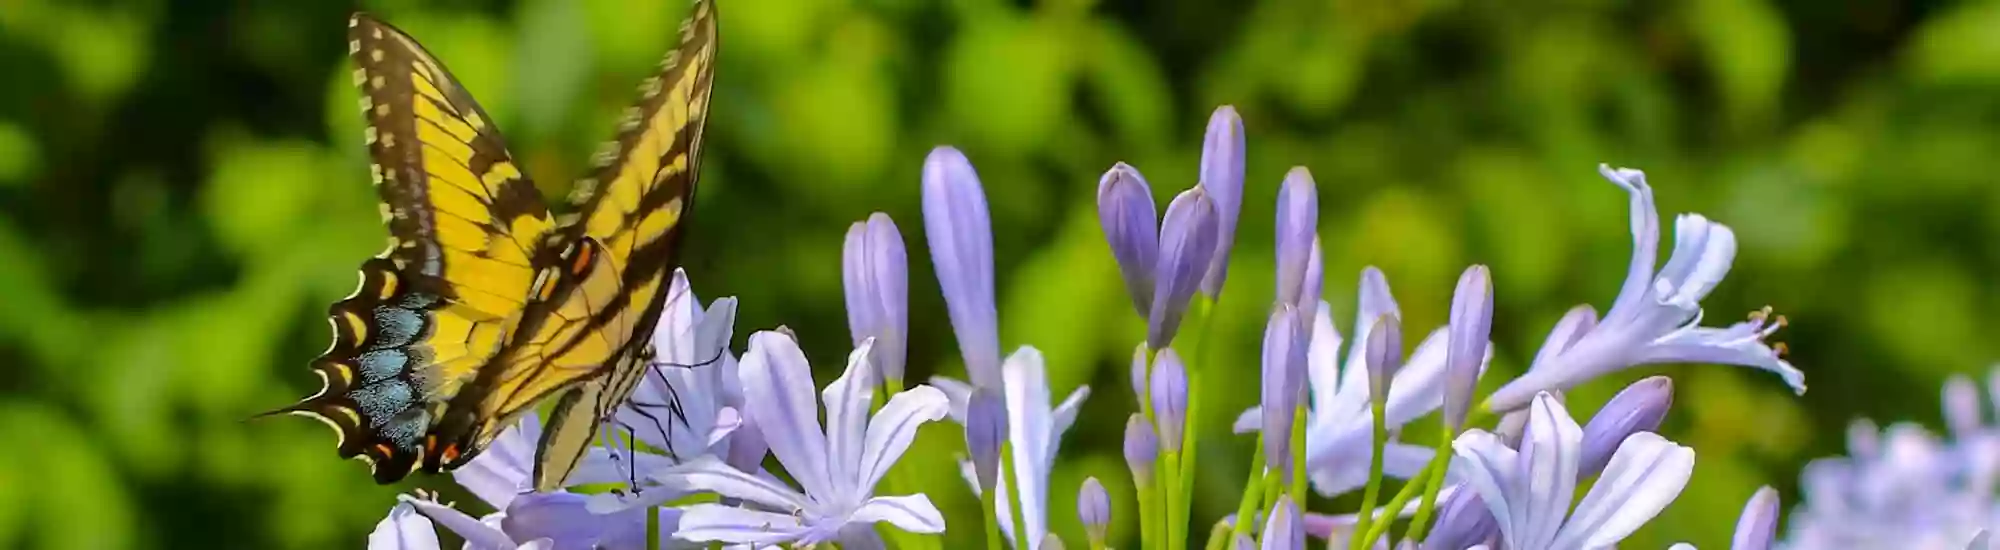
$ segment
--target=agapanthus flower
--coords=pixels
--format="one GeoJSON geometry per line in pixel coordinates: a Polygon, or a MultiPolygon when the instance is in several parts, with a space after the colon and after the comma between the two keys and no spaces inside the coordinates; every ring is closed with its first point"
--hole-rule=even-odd
{"type": "MultiPolygon", "coordinates": [[[[1071,427],[1083,402],[1090,394],[1089,386],[1078,386],[1058,405],[1051,407],[1051,395],[1042,354],[1033,347],[1024,346],[1011,355],[1002,366],[1008,435],[1014,466],[1014,478],[999,480],[1000,495],[996,501],[996,519],[1010,541],[1019,539],[1010,512],[1013,500],[1019,498],[1022,520],[1026,525],[1026,541],[1040,541],[1047,535],[1048,477],[1053,470],[1063,434],[1071,427]]],[[[963,382],[943,377],[933,377],[932,384],[944,392],[951,402],[953,418],[962,424],[966,422],[966,410],[974,388],[963,382]]],[[[961,463],[975,492],[980,490],[970,459],[961,463]]]]}
{"type": "Polygon", "coordinates": [[[1628,191],[1631,197],[1631,229],[1635,244],[1626,279],[1618,297],[1605,317],[1563,350],[1533,364],[1527,373],[1496,391],[1486,400],[1489,410],[1504,411],[1522,407],[1539,391],[1562,389],[1605,374],[1636,365],[1667,363],[1715,363],[1752,367],[1776,373],[1799,394],[1805,390],[1804,374],[1781,358],[1782,347],[1775,350],[1763,340],[1784,325],[1784,318],[1772,316],[1768,309],[1753,312],[1748,319],[1725,328],[1701,327],[1702,311],[1699,303],[1723,278],[1731,267],[1737,244],[1730,228],[1693,213],[1677,217],[1674,249],[1665,266],[1654,270],[1661,231],[1651,191],[1642,171],[1599,166],[1602,176],[1628,191]]]}
{"type": "MultiPolygon", "coordinates": [[[[1777,492],[1768,485],[1757,490],[1746,503],[1739,517],[1735,531],[1732,537],[1730,550],[1767,550],[1772,546],[1779,513],[1779,501],[1777,492]]],[[[1687,543],[1676,543],[1669,550],[1697,550],[1694,545],[1687,543]]]]}
{"type": "Polygon", "coordinates": [[[1469,430],[1454,441],[1453,472],[1464,480],[1469,489],[1477,492],[1499,524],[1505,547],[1565,550],[1609,548],[1644,524],[1676,498],[1692,473],[1695,452],[1650,432],[1634,433],[1621,444],[1603,473],[1572,511],[1571,504],[1578,480],[1583,448],[1583,431],[1555,398],[1544,391],[1532,401],[1528,425],[1518,452],[1504,443],[1499,437],[1482,430],[1469,430]]]}
{"type": "MultiPolygon", "coordinates": [[[[436,533],[428,529],[435,522],[466,540],[469,548],[486,549],[527,548],[539,543],[544,548],[588,548],[596,544],[613,547],[644,545],[647,509],[633,508],[606,514],[591,512],[586,495],[565,492],[529,493],[536,444],[542,429],[538,418],[531,412],[518,424],[505,430],[482,454],[453,473],[454,479],[497,511],[476,519],[454,507],[425,498],[404,496],[370,538],[370,550],[410,550],[438,548],[436,533]]],[[[592,448],[568,481],[569,485],[627,482],[628,460],[642,468],[666,466],[667,457],[648,453],[626,454],[616,461],[605,448],[592,448]]],[[[679,515],[677,510],[655,510],[666,529],[672,529],[679,515]]]]}
{"type": "MultiPolygon", "coordinates": [[[[1882,430],[1867,420],[1856,421],[1848,431],[1848,456],[1819,459],[1807,464],[1801,479],[1802,499],[1793,510],[1783,548],[1794,550],[1888,547],[1918,549],[1964,547],[1980,530],[2000,525],[2000,485],[2000,423],[1991,422],[1976,385],[1967,377],[1955,376],[1947,383],[1945,415],[1953,429],[1943,439],[1915,423],[1899,423],[1882,430]]],[[[1996,400],[2000,400],[2000,366],[1990,380],[1996,400]]]]}
{"type": "MultiPolygon", "coordinates": [[[[1335,327],[1329,305],[1321,300],[1314,315],[1307,355],[1308,381],[1312,396],[1307,428],[1307,469],[1315,491],[1324,496],[1337,495],[1362,486],[1368,477],[1372,416],[1365,344],[1376,321],[1383,316],[1399,316],[1399,309],[1381,272],[1371,267],[1362,272],[1354,342],[1344,363],[1339,359],[1343,339],[1335,327]]],[[[1393,377],[1385,408],[1385,420],[1391,431],[1442,406],[1448,338],[1445,329],[1438,329],[1422,342],[1393,377]]],[[[1391,476],[1405,478],[1424,468],[1434,453],[1430,448],[1391,442],[1384,448],[1385,470],[1391,476]]],[[[1261,422],[1261,408],[1253,408],[1239,417],[1234,427],[1239,433],[1256,429],[1261,422]]]]}
{"type": "Polygon", "coordinates": [[[1225,105],[1214,110],[1207,124],[1200,166],[1199,186],[1205,189],[1215,204],[1218,217],[1217,246],[1200,284],[1201,292],[1213,298],[1218,297],[1227,277],[1227,269],[1242,203],[1245,168],[1245,138],[1243,122],[1233,106],[1225,105]]]}
{"type": "Polygon", "coordinates": [[[900,387],[903,380],[908,329],[908,268],[907,253],[897,226],[887,214],[876,212],[864,221],[852,224],[845,238],[843,250],[843,286],[850,331],[855,347],[871,337],[874,341],[872,363],[880,370],[881,378],[892,387],[900,387]]]}
{"type": "Polygon", "coordinates": [[[964,154],[952,147],[936,147],[927,158],[922,172],[923,219],[932,260],[970,379],[980,387],[996,387],[1001,383],[1000,362],[994,283],[993,251],[990,216],[984,192],[977,174],[964,154]]]}
{"type": "Polygon", "coordinates": [[[684,507],[676,537],[688,541],[755,545],[840,543],[872,548],[882,544],[872,525],[882,521],[913,533],[940,533],[946,528],[942,516],[925,495],[874,496],[875,486],[907,449],[921,424],[943,418],[950,407],[943,393],[924,384],[896,393],[877,413],[868,414],[877,388],[874,369],[868,362],[870,341],[849,355],[846,370],[815,399],[811,367],[795,341],[789,335],[768,331],[753,334],[741,367],[747,417],[758,426],[773,453],[802,490],[728,466],[720,458],[706,457],[654,476],[663,484],[710,492],[742,502],[740,506],[702,503],[684,507]],[[828,422],[823,430],[818,419],[822,398],[828,422]]]}

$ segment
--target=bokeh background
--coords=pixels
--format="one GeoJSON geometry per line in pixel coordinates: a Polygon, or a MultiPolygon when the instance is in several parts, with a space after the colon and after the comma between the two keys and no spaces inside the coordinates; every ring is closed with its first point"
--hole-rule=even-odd
{"type": "MultiPolygon", "coordinates": [[[[1742,244],[1734,272],[1705,304],[1716,323],[1770,303],[1794,322],[1774,340],[1787,342],[1813,390],[1797,398],[1766,373],[1707,365],[1638,369],[1570,393],[1580,415],[1644,373],[1672,373],[1679,394],[1666,431],[1701,457],[1687,492],[1627,546],[1656,549],[1678,540],[1724,545],[1742,502],[1761,483],[1779,487],[1794,504],[1798,469],[1810,458],[1842,452],[1845,425],[1858,416],[1938,424],[1937,388],[1952,373],[1982,374],[1999,354],[2000,192],[1992,162],[2000,137],[2000,2],[1839,2],[1758,0],[1499,2],[1432,0],[1092,1],[720,0],[723,41],[705,171],[685,262],[698,293],[742,297],[736,346],[753,330],[790,325],[829,376],[849,345],[839,287],[840,244],[846,225],[879,209],[898,219],[912,251],[911,378],[962,373],[919,223],[918,172],[928,148],[954,143],[977,165],[992,203],[1004,345],[1042,348],[1058,395],[1087,382],[1097,390],[1068,439],[1049,496],[1057,532],[1080,543],[1072,495],[1086,474],[1106,481],[1122,521],[1135,518],[1118,442],[1132,399],[1123,370],[1141,333],[1094,218],[1096,176],[1118,160],[1146,173],[1161,204],[1195,178],[1203,122],[1215,105],[1235,104],[1248,126],[1248,186],[1231,275],[1213,337],[1242,376],[1213,376],[1195,533],[1234,506],[1251,441],[1221,436],[1234,413],[1255,400],[1255,350],[1272,287],[1271,214],[1277,183],[1291,165],[1309,166],[1319,181],[1329,297],[1346,331],[1362,266],[1384,269],[1415,331],[1442,324],[1454,277],[1469,263],[1491,264],[1498,289],[1494,385],[1520,369],[1558,315],[1577,302],[1609,306],[1629,255],[1624,193],[1595,176],[1599,161],[1648,170],[1664,213],[1699,211],[1734,227],[1742,244]]],[[[348,12],[367,8],[413,33],[453,69],[493,115],[544,192],[559,196],[668,45],[685,6],[680,0],[267,2],[0,0],[0,476],[0,546],[34,548],[355,548],[401,490],[453,487],[445,476],[378,488],[359,464],[335,459],[332,434],[312,421],[244,419],[315,389],[305,363],[326,346],[324,307],[352,289],[355,266],[382,246],[342,37],[348,12]]],[[[949,514],[948,545],[977,544],[979,508],[949,462],[962,448],[955,425],[929,427],[903,466],[949,514]]],[[[1317,511],[1352,511],[1352,498],[1313,503],[1317,511]]]]}

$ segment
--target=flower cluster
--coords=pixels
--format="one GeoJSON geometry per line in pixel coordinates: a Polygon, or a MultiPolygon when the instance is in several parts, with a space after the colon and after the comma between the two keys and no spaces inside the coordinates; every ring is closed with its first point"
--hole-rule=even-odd
{"type": "MultiPolygon", "coordinates": [[[[1373,266],[1360,267],[1352,323],[1344,334],[1322,292],[1325,278],[1316,184],[1309,170],[1297,166],[1277,184],[1273,239],[1277,266],[1261,342],[1259,404],[1237,416],[1233,431],[1254,440],[1254,460],[1235,513],[1206,531],[1207,548],[1296,549],[1319,537],[1335,547],[1387,548],[1405,524],[1397,547],[1565,549],[1612,548],[1675,500],[1694,472],[1696,451],[1655,433],[1673,404],[1673,382],[1659,375],[1632,383],[1582,423],[1567,410],[1562,391],[1637,365],[1711,363],[1760,368],[1802,393],[1805,375],[1782,358],[1784,346],[1765,342],[1786,320],[1764,307],[1728,327],[1704,326],[1701,302],[1730,270],[1737,247],[1730,228],[1695,213],[1677,216],[1671,253],[1656,266],[1663,232],[1646,176],[1637,170],[1600,167],[1600,175],[1629,196],[1633,250],[1622,288],[1602,317],[1588,305],[1574,307],[1551,328],[1526,371],[1482,399],[1476,391],[1493,355],[1494,272],[1471,265],[1457,281],[1446,323],[1410,339],[1387,275],[1373,266]],[[1306,509],[1310,499],[1360,491],[1360,511],[1332,515],[1306,509]],[[1441,428],[1436,441],[1404,441],[1404,427],[1435,415],[1441,428]],[[1385,479],[1405,480],[1392,495],[1385,479]]],[[[945,532],[945,519],[923,492],[890,496],[892,470],[923,424],[950,417],[963,433],[965,488],[982,499],[987,548],[1063,548],[1050,525],[1050,474],[1091,387],[1076,387],[1057,400],[1042,353],[1026,344],[1004,353],[998,330],[991,220],[979,175],[963,152],[939,146],[922,169],[923,228],[966,376],[906,386],[909,255],[895,221],[880,212],[850,226],[841,271],[853,348],[840,376],[821,388],[794,336],[785,328],[751,334],[740,361],[729,350],[736,302],[726,297],[703,308],[678,272],[652,343],[662,354],[630,401],[603,426],[609,445],[592,449],[569,483],[625,485],[614,492],[529,492],[539,421],[530,414],[454,477],[497,511],[477,519],[425,496],[404,496],[370,537],[370,548],[436,548],[439,524],[477,548],[788,547],[882,547],[884,527],[920,535],[945,532]],[[784,476],[764,469],[773,456],[784,476]]],[[[1114,519],[1137,525],[1142,548],[1188,548],[1201,539],[1190,523],[1201,434],[1189,424],[1209,397],[1200,383],[1221,351],[1205,346],[1209,316],[1221,299],[1244,196],[1245,125],[1233,108],[1221,107],[1208,120],[1197,182],[1159,209],[1140,169],[1116,162],[1098,179],[1097,204],[1102,230],[1146,337],[1133,345],[1130,378],[1138,409],[1127,417],[1124,450],[1139,509],[1115,514],[1111,495],[1095,477],[1085,480],[1074,498],[1091,549],[1107,548],[1114,519]]],[[[1981,528],[1999,520],[2000,436],[1970,379],[1954,379],[1945,392],[1952,439],[1944,443],[1917,427],[1855,425],[1851,456],[1813,463],[1786,543],[1778,543],[1778,493],[1766,487],[1747,498],[1732,548],[1852,548],[1914,543],[1919,547],[1985,546],[1981,528]]]]}

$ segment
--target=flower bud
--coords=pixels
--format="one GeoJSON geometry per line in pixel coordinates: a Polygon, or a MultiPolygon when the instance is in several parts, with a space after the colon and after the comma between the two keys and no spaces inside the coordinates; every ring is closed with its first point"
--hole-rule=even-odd
{"type": "Polygon", "coordinates": [[[1664,376],[1654,376],[1635,382],[1619,392],[1594,415],[1583,429],[1582,450],[1578,470],[1590,476],[1602,471],[1618,447],[1633,433],[1656,431],[1664,419],[1673,397],[1672,380],[1664,376]]]}
{"type": "Polygon", "coordinates": [[[1128,419],[1123,447],[1125,458],[1136,482],[1143,486],[1151,483],[1153,468],[1159,452],[1158,440],[1151,425],[1142,414],[1134,413],[1128,419]]]}
{"type": "Polygon", "coordinates": [[[1294,420],[1305,386],[1305,358],[1308,341],[1291,303],[1280,303],[1269,320],[1263,341],[1261,418],[1266,467],[1276,471],[1287,471],[1290,455],[1289,447],[1294,420]]]}
{"type": "Polygon", "coordinates": [[[1200,290],[1211,298],[1218,297],[1226,279],[1229,256],[1233,245],[1242,200],[1245,166],[1245,144],[1243,123],[1233,107],[1225,105],[1216,109],[1211,116],[1206,131],[1200,167],[1199,187],[1206,189],[1214,201],[1217,218],[1217,244],[1200,283],[1200,290]]]}
{"type": "Polygon", "coordinates": [[[1162,451],[1171,452],[1180,451],[1185,426],[1188,389],[1186,372],[1181,360],[1171,347],[1159,351],[1154,362],[1151,375],[1151,394],[1154,418],[1157,424],[1162,451]]]}
{"type": "Polygon", "coordinates": [[[846,236],[843,254],[843,280],[850,331],[855,345],[871,337],[875,340],[871,360],[884,380],[897,385],[903,378],[906,355],[906,336],[908,332],[908,274],[907,255],[898,229],[887,214],[876,212],[865,221],[852,224],[846,236]]]}
{"type": "Polygon", "coordinates": [[[1489,342],[1493,308],[1490,275],[1485,265],[1475,265],[1465,271],[1459,280],[1449,317],[1449,341],[1447,349],[1445,389],[1443,403],[1446,423],[1454,433],[1461,429],[1469,411],[1489,342]]]}
{"type": "Polygon", "coordinates": [[[1768,550],[1774,540],[1780,507],[1779,494],[1772,488],[1764,485],[1747,502],[1739,518],[1731,545],[1731,550],[1768,550]]]}
{"type": "Polygon", "coordinates": [[[1094,477],[1088,477],[1083,483],[1078,493],[1077,508],[1079,516],[1093,547],[1104,546],[1110,521],[1110,505],[1108,493],[1099,481],[1094,477]]]}
{"type": "Polygon", "coordinates": [[[1305,296],[1308,272],[1314,243],[1317,238],[1317,192],[1310,172],[1303,167],[1294,167],[1285,177],[1278,195],[1275,224],[1276,230],[1275,252],[1277,261],[1277,300],[1298,307],[1302,304],[1317,303],[1319,296],[1305,296]]]}
{"type": "Polygon", "coordinates": [[[1168,206],[1162,225],[1154,294],[1148,319],[1148,344],[1155,349],[1162,349],[1170,344],[1178,329],[1190,299],[1199,287],[1203,271],[1216,251],[1217,235],[1217,219],[1215,206],[1203,188],[1197,187],[1179,194],[1168,206]]]}
{"type": "Polygon", "coordinates": [[[1157,263],[1159,230],[1157,226],[1156,209],[1148,184],[1135,168],[1121,162],[1116,164],[1101,177],[1097,193],[1097,201],[1100,223],[1138,313],[1143,316],[1149,315],[1155,290],[1154,273],[1157,263]]]}
{"type": "Polygon", "coordinates": [[[1000,452],[1008,429],[1006,412],[1000,389],[976,386],[967,403],[965,430],[967,448],[974,465],[975,475],[982,491],[992,491],[996,486],[1001,461],[1000,452]]]}
{"type": "Polygon", "coordinates": [[[971,381],[979,387],[1000,387],[1000,357],[994,289],[993,247],[988,206],[976,172],[963,154],[952,147],[937,147],[926,158],[922,178],[922,202],[926,235],[935,270],[971,381]]]}

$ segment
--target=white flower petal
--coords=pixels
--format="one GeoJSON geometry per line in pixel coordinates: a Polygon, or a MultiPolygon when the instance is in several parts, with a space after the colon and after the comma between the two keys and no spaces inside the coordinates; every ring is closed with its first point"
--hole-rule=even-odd
{"type": "Polygon", "coordinates": [[[1659,235],[1658,218],[1651,189],[1648,185],[1643,172],[1631,169],[1617,169],[1601,164],[1599,170],[1603,177],[1628,191],[1629,196],[1631,231],[1634,242],[1634,251],[1629,264],[1627,277],[1611,310],[1606,313],[1606,320],[1632,314],[1631,309],[1647,306],[1642,303],[1653,280],[1659,235]]]}
{"type": "Polygon", "coordinates": [[[414,507],[420,513],[465,539],[468,545],[481,548],[513,548],[517,544],[498,528],[473,518],[458,509],[429,500],[416,498],[406,495],[398,495],[399,500],[414,507]]]}
{"type": "Polygon", "coordinates": [[[876,484],[908,448],[922,424],[943,418],[949,407],[948,402],[941,391],[926,385],[920,385],[896,394],[869,422],[859,473],[863,476],[857,486],[861,495],[871,494],[876,484]]]}
{"type": "Polygon", "coordinates": [[[716,412],[716,421],[714,426],[707,435],[707,443],[710,448],[714,448],[722,444],[727,438],[744,425],[743,419],[740,412],[733,407],[724,406],[716,412]]]}
{"type": "Polygon", "coordinates": [[[1556,542],[1557,547],[1605,548],[1614,545],[1651,519],[1676,498],[1691,476],[1695,455],[1692,449],[1676,444],[1650,432],[1636,432],[1620,445],[1602,475],[1577,507],[1556,542]]]}
{"type": "Polygon", "coordinates": [[[1261,432],[1262,422],[1261,406],[1253,406],[1244,411],[1232,424],[1232,433],[1239,434],[1246,434],[1261,432]]]}
{"type": "Polygon", "coordinates": [[[750,510],[716,504],[698,504],[682,508],[679,530],[673,534],[678,539],[694,542],[719,542],[731,544],[773,545],[798,539],[805,531],[798,516],[750,510]]]}
{"type": "Polygon", "coordinates": [[[657,481],[671,488],[712,492],[725,496],[749,501],[762,505],[785,510],[797,510],[810,508],[811,504],[806,496],[771,480],[746,473],[729,466],[714,456],[705,456],[654,476],[657,481]]]}
{"type": "Polygon", "coordinates": [[[962,425],[965,421],[966,410],[973,388],[970,384],[953,378],[942,376],[933,376],[929,381],[930,385],[940,390],[947,396],[950,406],[949,414],[952,420],[962,425]]]}
{"type": "Polygon", "coordinates": [[[496,509],[504,509],[516,495],[531,489],[530,477],[535,458],[537,444],[542,430],[539,416],[531,412],[523,415],[519,423],[504,430],[485,451],[452,473],[453,480],[496,509]]]}
{"type": "Polygon", "coordinates": [[[1070,393],[1052,412],[1051,432],[1054,436],[1049,454],[1053,456],[1062,436],[1072,427],[1083,403],[1092,394],[1089,385],[1082,385],[1070,393]]]}
{"type": "Polygon", "coordinates": [[[1317,306],[1308,347],[1307,358],[1312,414],[1308,425],[1324,425],[1329,424],[1338,408],[1335,404],[1335,399],[1342,387],[1339,356],[1342,339],[1334,324],[1329,305],[1324,301],[1320,301],[1317,306]]]}
{"type": "Polygon", "coordinates": [[[1007,358],[1002,367],[1009,420],[1009,438],[1013,454],[1016,486],[1021,490],[1007,493],[1018,498],[1031,549],[1046,533],[1046,475],[1053,462],[1055,449],[1051,440],[1050,396],[1042,356],[1038,350],[1030,346],[1023,346],[1007,358]]]}
{"type": "Polygon", "coordinates": [[[1431,332],[1414,351],[1392,379],[1385,407],[1385,416],[1389,427],[1393,430],[1441,407],[1443,399],[1445,362],[1449,340],[1446,328],[1441,327],[1431,332]]]}
{"type": "Polygon", "coordinates": [[[1529,423],[1520,446],[1520,477],[1514,480],[1516,498],[1507,501],[1508,506],[1515,508],[1518,540],[1510,543],[1511,548],[1544,548],[1557,536],[1573,500],[1581,452],[1582,430],[1553,395],[1544,393],[1538,395],[1532,405],[1529,423]]]}
{"type": "Polygon", "coordinates": [[[1477,493],[1499,525],[1504,539],[1511,542],[1520,539],[1516,532],[1520,528],[1518,514],[1509,506],[1512,480],[1518,476],[1517,453],[1496,436],[1483,430],[1473,429],[1462,434],[1452,442],[1455,454],[1449,473],[1477,493]]]}
{"type": "Polygon", "coordinates": [[[406,503],[397,503],[368,536],[368,550],[439,550],[440,544],[433,523],[427,518],[417,513],[413,507],[406,503]]]}
{"type": "Polygon", "coordinates": [[[877,522],[887,522],[907,532],[925,534],[943,533],[945,529],[945,523],[941,514],[924,494],[895,497],[876,497],[870,499],[852,514],[851,521],[872,523],[877,522]]]}
{"type": "Polygon", "coordinates": [[[826,413],[828,473],[832,478],[831,485],[838,493],[811,493],[823,499],[844,502],[850,499],[836,495],[864,495],[855,484],[859,478],[859,465],[862,458],[865,431],[868,424],[868,414],[876,387],[873,380],[875,371],[868,358],[873,346],[873,339],[867,339],[850,353],[845,372],[822,392],[826,413]]]}
{"type": "Polygon", "coordinates": [[[767,331],[753,334],[742,368],[747,413],[758,427],[765,441],[787,470],[805,489],[808,494],[831,495],[829,482],[831,473],[826,454],[827,440],[819,425],[819,406],[815,398],[810,366],[794,340],[781,333],[767,331]]]}

